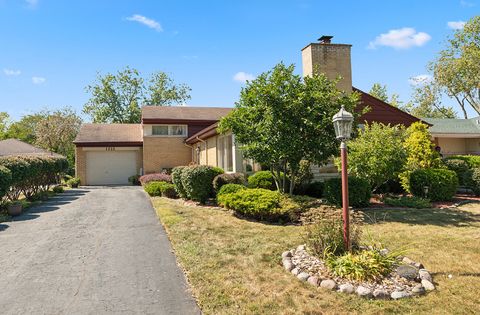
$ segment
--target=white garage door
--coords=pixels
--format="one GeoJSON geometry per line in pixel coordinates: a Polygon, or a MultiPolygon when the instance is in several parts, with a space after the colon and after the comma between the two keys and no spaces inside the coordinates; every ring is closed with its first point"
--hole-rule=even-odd
{"type": "Polygon", "coordinates": [[[136,157],[137,159],[136,151],[91,151],[86,153],[86,185],[119,185],[128,184],[128,177],[137,174],[136,165],[136,157]]]}

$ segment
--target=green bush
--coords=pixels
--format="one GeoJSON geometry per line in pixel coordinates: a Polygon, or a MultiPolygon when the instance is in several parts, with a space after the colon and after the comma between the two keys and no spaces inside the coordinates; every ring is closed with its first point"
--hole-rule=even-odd
{"type": "Polygon", "coordinates": [[[216,195],[218,205],[223,206],[225,205],[224,199],[226,195],[234,193],[240,190],[248,189],[247,188],[247,187],[243,185],[237,184],[224,184],[217,193],[217,197],[216,195]]]}
{"type": "Polygon", "coordinates": [[[81,182],[80,178],[76,177],[74,177],[66,181],[66,183],[69,187],[74,188],[78,188],[78,186],[79,186],[81,182]]]}
{"type": "Polygon", "coordinates": [[[62,193],[64,192],[64,188],[61,186],[54,186],[52,190],[54,193],[62,193]]]}
{"type": "Polygon", "coordinates": [[[309,183],[306,187],[304,194],[311,197],[318,198],[323,198],[324,184],[325,183],[318,181],[315,182],[309,183]]]}
{"type": "Polygon", "coordinates": [[[409,180],[409,190],[414,196],[425,197],[433,201],[447,201],[452,199],[456,192],[458,185],[458,179],[457,175],[454,171],[443,169],[435,169],[431,168],[429,169],[418,169],[410,173],[409,180]],[[428,191],[425,195],[425,187],[428,187],[428,191]]]}
{"type": "Polygon", "coordinates": [[[132,185],[140,185],[140,180],[139,182],[140,175],[133,175],[128,178],[128,182],[132,185]]]}
{"type": "Polygon", "coordinates": [[[181,175],[181,179],[182,185],[186,195],[189,199],[203,203],[211,196],[214,195],[213,186],[213,179],[219,174],[223,173],[223,170],[218,168],[204,165],[196,165],[183,168],[181,175]]]}
{"type": "Polygon", "coordinates": [[[0,166],[0,203],[10,188],[12,181],[12,176],[11,171],[7,168],[3,166],[0,166]]]}
{"type": "Polygon", "coordinates": [[[384,199],[384,203],[387,205],[397,207],[403,207],[421,209],[430,208],[431,204],[429,200],[424,198],[413,196],[402,196],[399,198],[392,198],[388,197],[384,199]]]}
{"type": "MultiPolygon", "coordinates": [[[[353,207],[364,207],[368,206],[370,201],[371,195],[371,188],[367,180],[357,178],[349,175],[348,179],[349,201],[349,205],[353,207]]],[[[325,180],[324,193],[324,198],[330,203],[338,206],[342,206],[342,187],[341,178],[332,178],[326,181],[325,180]]]]}
{"type": "Polygon", "coordinates": [[[469,170],[465,173],[465,183],[467,187],[471,189],[476,196],[480,196],[480,167],[476,167],[478,168],[473,168],[469,170]]]}
{"type": "Polygon", "coordinates": [[[469,168],[475,168],[480,167],[480,156],[476,155],[457,155],[455,156],[451,156],[444,159],[447,160],[453,160],[451,159],[458,160],[462,160],[466,162],[468,164],[469,168]]]}
{"type": "Polygon", "coordinates": [[[234,210],[237,213],[249,217],[262,220],[274,221],[283,218],[285,214],[280,207],[281,194],[275,191],[259,188],[254,189],[242,189],[234,193],[226,194],[222,195],[222,202],[226,208],[234,210]]]}
{"type": "Polygon", "coordinates": [[[269,171],[259,171],[248,177],[248,187],[251,188],[259,188],[272,190],[276,190],[276,187],[274,179],[272,173],[269,171]]]}
{"type": "Polygon", "coordinates": [[[187,194],[184,187],[182,183],[182,178],[183,170],[188,166],[179,166],[174,168],[173,167],[171,174],[172,181],[175,187],[175,189],[179,197],[185,199],[187,198],[187,194]]]}
{"type": "Polygon", "coordinates": [[[152,181],[144,185],[144,190],[151,196],[161,196],[169,198],[174,198],[176,197],[176,193],[174,185],[163,181],[152,181]]]}
{"type": "Polygon", "coordinates": [[[445,159],[444,162],[445,166],[450,170],[454,171],[457,175],[459,182],[461,186],[465,185],[465,180],[466,174],[470,168],[469,164],[464,160],[462,159],[445,159]]]}
{"type": "Polygon", "coordinates": [[[245,176],[243,173],[228,173],[224,174],[221,174],[216,176],[213,181],[213,187],[216,193],[220,190],[223,185],[230,184],[238,184],[245,185],[246,181],[245,176]]]}

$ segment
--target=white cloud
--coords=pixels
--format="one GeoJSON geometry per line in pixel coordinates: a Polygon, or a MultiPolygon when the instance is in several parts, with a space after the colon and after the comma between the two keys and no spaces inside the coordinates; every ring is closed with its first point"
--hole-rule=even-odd
{"type": "Polygon", "coordinates": [[[127,18],[128,21],[132,21],[137,22],[155,30],[162,33],[163,29],[160,23],[154,20],[138,14],[136,14],[132,16],[127,18]]]}
{"type": "Polygon", "coordinates": [[[34,76],[33,78],[32,76],[32,80],[33,84],[39,85],[44,83],[46,82],[46,78],[42,77],[38,77],[34,76]]]}
{"type": "Polygon", "coordinates": [[[461,6],[464,7],[474,7],[475,5],[475,3],[464,0],[461,0],[460,3],[461,6]]]}
{"type": "Polygon", "coordinates": [[[447,26],[451,29],[456,30],[463,29],[466,23],[467,22],[461,21],[449,21],[447,24],[447,26]]]}
{"type": "Polygon", "coordinates": [[[39,0],[25,0],[25,2],[29,8],[35,8],[38,4],[39,0]]]}
{"type": "Polygon", "coordinates": [[[424,32],[418,32],[413,28],[406,27],[399,29],[395,29],[388,31],[388,33],[381,34],[375,38],[375,40],[370,42],[368,48],[373,50],[379,46],[385,46],[392,47],[396,49],[406,49],[410,48],[414,46],[422,46],[426,43],[431,39],[430,35],[424,32]]]}
{"type": "Polygon", "coordinates": [[[243,72],[238,72],[233,76],[233,80],[236,81],[244,83],[248,80],[250,81],[251,80],[255,79],[255,76],[251,74],[243,72]]]}
{"type": "Polygon", "coordinates": [[[431,75],[427,74],[423,74],[419,75],[412,77],[408,80],[411,85],[416,86],[425,84],[430,82],[434,79],[433,78],[431,75]]]}
{"type": "Polygon", "coordinates": [[[4,74],[8,76],[17,76],[21,74],[21,71],[19,70],[7,69],[3,69],[4,74]]]}

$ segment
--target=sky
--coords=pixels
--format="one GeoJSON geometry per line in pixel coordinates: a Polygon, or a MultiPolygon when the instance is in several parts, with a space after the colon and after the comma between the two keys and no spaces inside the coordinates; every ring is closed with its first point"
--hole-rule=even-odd
{"type": "MultiPolygon", "coordinates": [[[[233,107],[245,82],[270,69],[279,62],[296,65],[296,72],[301,75],[301,49],[323,35],[333,35],[333,43],[352,44],[352,70],[354,86],[367,92],[375,82],[386,84],[390,93],[398,93],[404,102],[410,99],[412,77],[428,78],[426,66],[444,46],[447,38],[467,20],[480,12],[480,0],[344,1],[283,0],[269,1],[240,0],[234,1],[156,1],[98,0],[94,1],[14,0],[0,0],[0,111],[7,111],[14,120],[36,111],[71,106],[80,113],[89,96],[84,87],[95,82],[96,75],[115,72],[129,66],[138,69],[145,77],[156,71],[166,71],[177,83],[185,83],[192,88],[191,99],[187,104],[193,106],[210,106],[233,107]]],[[[454,102],[448,100],[443,103],[458,109],[454,102]]]]}

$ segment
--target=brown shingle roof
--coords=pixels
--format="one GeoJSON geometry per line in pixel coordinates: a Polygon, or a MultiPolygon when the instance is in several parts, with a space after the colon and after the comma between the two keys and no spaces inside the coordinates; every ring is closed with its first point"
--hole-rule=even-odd
{"type": "Polygon", "coordinates": [[[82,125],[78,134],[74,142],[76,144],[101,143],[143,143],[142,132],[142,128],[141,124],[93,124],[89,123],[82,125]]]}
{"type": "Polygon", "coordinates": [[[207,107],[200,107],[178,106],[143,106],[142,109],[142,119],[144,122],[150,120],[189,120],[212,121],[217,121],[221,118],[228,114],[233,108],[207,107]]]}
{"type": "Polygon", "coordinates": [[[0,142],[0,156],[21,155],[28,155],[37,154],[46,155],[61,156],[61,155],[42,149],[22,141],[17,139],[7,139],[0,142]]]}

